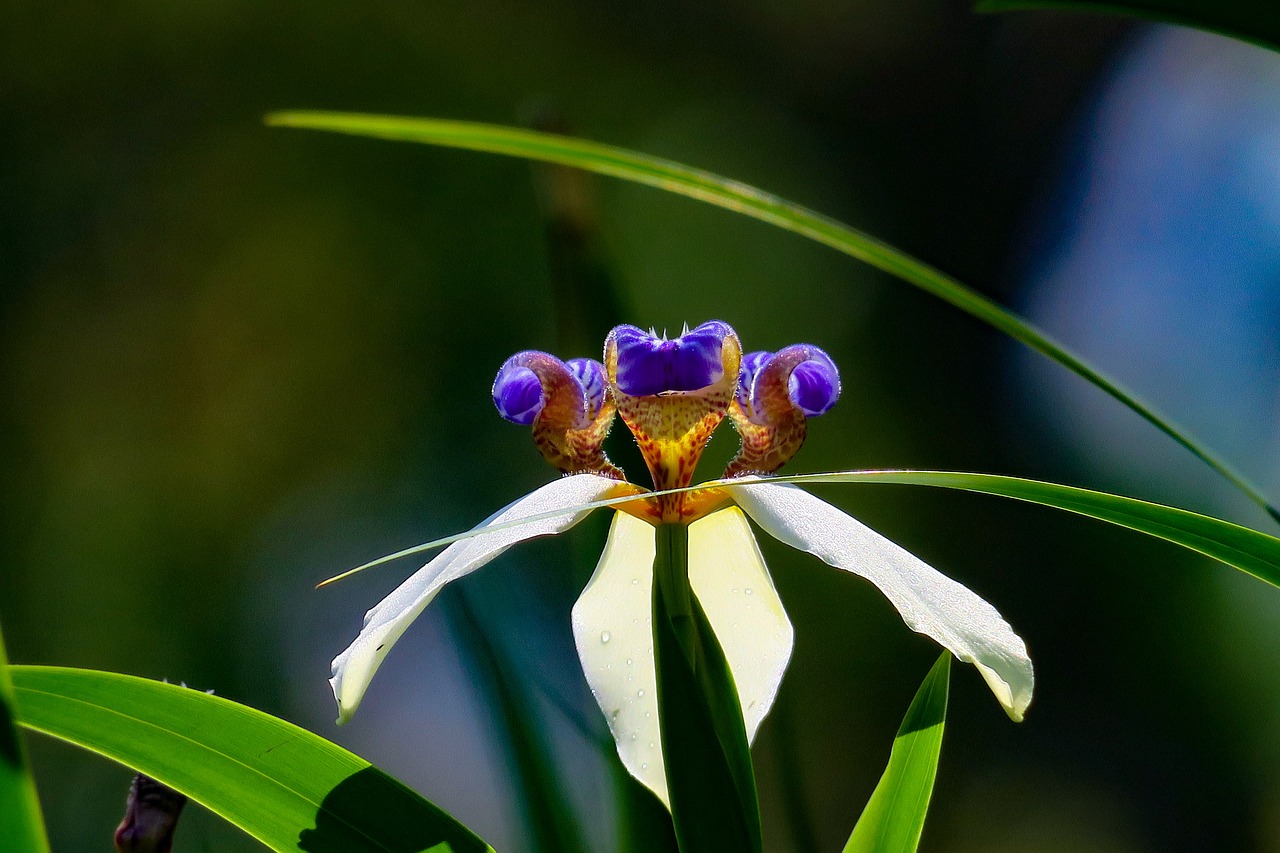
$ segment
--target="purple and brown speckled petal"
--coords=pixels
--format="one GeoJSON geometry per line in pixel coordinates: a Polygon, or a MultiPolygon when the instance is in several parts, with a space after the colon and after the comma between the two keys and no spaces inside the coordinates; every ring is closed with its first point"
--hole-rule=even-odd
{"type": "MultiPolygon", "coordinates": [[[[669,342],[630,326],[616,327],[606,341],[605,362],[611,393],[620,415],[635,437],[658,490],[690,485],[699,458],[712,433],[726,415],[737,385],[742,350],[735,332],[725,323],[711,321],[669,342]]],[[[664,521],[686,520],[684,494],[659,498],[664,521]]]]}
{"type": "Polygon", "coordinates": [[[747,357],[729,414],[740,435],[741,448],[724,472],[726,477],[776,471],[798,452],[807,435],[807,418],[825,413],[838,399],[840,392],[838,371],[829,356],[819,348],[805,343],[787,347],[775,354],[753,353],[747,357]]]}
{"type": "Polygon", "coordinates": [[[535,443],[542,455],[555,467],[565,473],[595,473],[619,479],[626,478],[605,456],[603,443],[614,418],[615,410],[605,388],[603,365],[590,359],[576,359],[567,364],[549,353],[529,350],[518,353],[507,360],[498,373],[493,390],[494,403],[503,417],[515,423],[531,425],[535,443]]]}

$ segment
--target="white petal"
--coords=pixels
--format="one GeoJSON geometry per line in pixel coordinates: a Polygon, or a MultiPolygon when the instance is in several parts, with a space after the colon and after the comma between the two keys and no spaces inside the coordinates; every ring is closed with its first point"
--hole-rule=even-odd
{"type": "Polygon", "coordinates": [[[738,504],[767,532],[786,544],[813,554],[831,565],[866,577],[886,595],[912,630],[930,636],[961,660],[975,665],[1010,717],[1020,722],[1031,700],[1035,676],[1024,644],[995,608],[962,585],[942,575],[915,556],[829,504],[792,485],[765,483],[725,484],[738,504]]]}
{"type": "Polygon", "coordinates": [[[725,654],[740,697],[748,737],[751,741],[772,705],[791,654],[794,632],[763,561],[748,521],[737,507],[728,507],[695,522],[689,526],[689,576],[692,587],[725,654]]]}
{"type": "Polygon", "coordinates": [[[621,762],[631,774],[667,804],[668,797],[661,745],[651,627],[653,567],[656,552],[654,526],[619,511],[614,517],[608,541],[593,576],[575,604],[572,613],[573,633],[585,675],[613,735],[621,762]]]}
{"type": "MultiPolygon", "coordinates": [[[[562,532],[581,521],[590,511],[583,511],[475,536],[452,544],[407,580],[366,614],[363,628],[354,642],[333,661],[330,683],[339,707],[339,724],[349,720],[361,701],[372,678],[392,646],[444,585],[481,567],[515,544],[534,537],[562,532]]],[[[593,474],[579,474],[554,481],[517,500],[474,528],[479,531],[492,524],[564,509],[599,499],[618,485],[618,481],[593,474]]]]}

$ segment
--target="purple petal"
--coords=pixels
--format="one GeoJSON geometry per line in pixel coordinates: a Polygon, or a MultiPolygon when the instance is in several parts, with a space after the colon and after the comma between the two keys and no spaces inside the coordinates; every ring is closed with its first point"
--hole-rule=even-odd
{"type": "Polygon", "coordinates": [[[492,393],[494,403],[500,415],[508,421],[521,425],[531,425],[541,411],[545,403],[541,384],[534,372],[519,363],[524,353],[519,353],[506,361],[496,377],[492,393]]]}
{"type": "Polygon", "coordinates": [[[757,351],[742,356],[738,387],[736,393],[738,404],[748,412],[752,410],[751,401],[751,392],[756,375],[774,354],[767,351],[757,351]]]}
{"type": "Polygon", "coordinates": [[[615,327],[610,337],[617,345],[617,365],[616,384],[623,393],[634,396],[648,396],[666,392],[696,391],[716,383],[723,377],[722,353],[723,341],[733,331],[726,323],[711,320],[673,340],[661,339],[634,326],[615,327]]]}
{"type": "Polygon", "coordinates": [[[840,395],[840,383],[838,371],[834,363],[826,353],[815,347],[800,344],[809,350],[809,358],[795,367],[788,382],[788,394],[793,404],[807,416],[812,417],[824,414],[835,404],[840,395]]]}
{"type": "Polygon", "coordinates": [[[607,380],[605,368],[601,362],[588,358],[575,358],[567,361],[566,365],[571,373],[581,386],[586,400],[587,408],[587,418],[594,419],[603,405],[607,391],[607,380]]]}

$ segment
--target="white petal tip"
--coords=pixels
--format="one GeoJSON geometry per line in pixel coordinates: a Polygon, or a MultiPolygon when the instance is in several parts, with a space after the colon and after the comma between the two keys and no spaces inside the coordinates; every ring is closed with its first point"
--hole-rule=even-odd
{"type": "Polygon", "coordinates": [[[339,713],[336,721],[336,725],[344,725],[351,720],[360,703],[361,696],[356,698],[354,702],[348,700],[344,702],[343,697],[342,672],[336,672],[329,682],[338,706],[339,713]]]}
{"type": "Polygon", "coordinates": [[[1024,676],[1025,680],[1016,692],[1010,684],[1006,681],[991,667],[973,660],[967,661],[976,667],[1010,719],[1016,723],[1022,722],[1032,699],[1033,679],[1033,671],[1029,660],[1023,659],[1025,663],[1025,672],[1019,674],[1024,676]]]}

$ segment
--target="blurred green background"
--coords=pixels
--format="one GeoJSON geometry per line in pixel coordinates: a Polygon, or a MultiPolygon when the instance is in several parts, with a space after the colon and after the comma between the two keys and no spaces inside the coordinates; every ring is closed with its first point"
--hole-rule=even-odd
{"type": "MultiPolygon", "coordinates": [[[[336,728],[328,661],[355,636],[363,613],[415,566],[388,566],[318,593],[313,583],[350,565],[469,525],[551,477],[523,430],[500,421],[487,398],[496,367],[521,348],[594,356],[613,321],[666,328],[724,318],[753,350],[812,341],[841,365],[846,393],[789,470],[927,466],[1043,477],[1177,503],[1258,525],[1267,523],[1161,436],[1101,395],[945,305],[801,238],[654,190],[468,153],[264,128],[262,114],[281,107],[362,110],[550,126],[693,164],[761,186],[868,230],[1034,317],[1195,432],[1280,496],[1280,118],[1277,56],[1224,39],[1094,17],[1042,14],[974,17],[963,3],[920,0],[604,4],[574,1],[211,3],[4,4],[0,52],[0,617],[14,661],[96,667],[185,682],[278,714],[349,746],[456,814],[501,850],[532,849],[489,676],[472,639],[478,626],[517,676],[592,849],[612,850],[617,809],[604,730],[574,657],[567,613],[603,542],[604,518],[516,550],[440,597],[392,655],[352,724],[336,728]]],[[[1039,681],[1026,723],[1011,725],[970,668],[957,667],[942,763],[924,851],[1280,851],[1280,591],[1159,542],[1044,510],[974,496],[890,487],[842,488],[825,495],[993,601],[1028,641],[1039,681]]],[[[768,850],[838,850],[882,770],[897,723],[936,655],[868,585],[766,542],[762,544],[798,633],[791,669],[755,747],[768,850]]],[[[128,787],[126,770],[36,738],[33,757],[55,850],[106,850],[128,787]]],[[[181,853],[256,847],[196,808],[177,833],[181,853]]]]}

